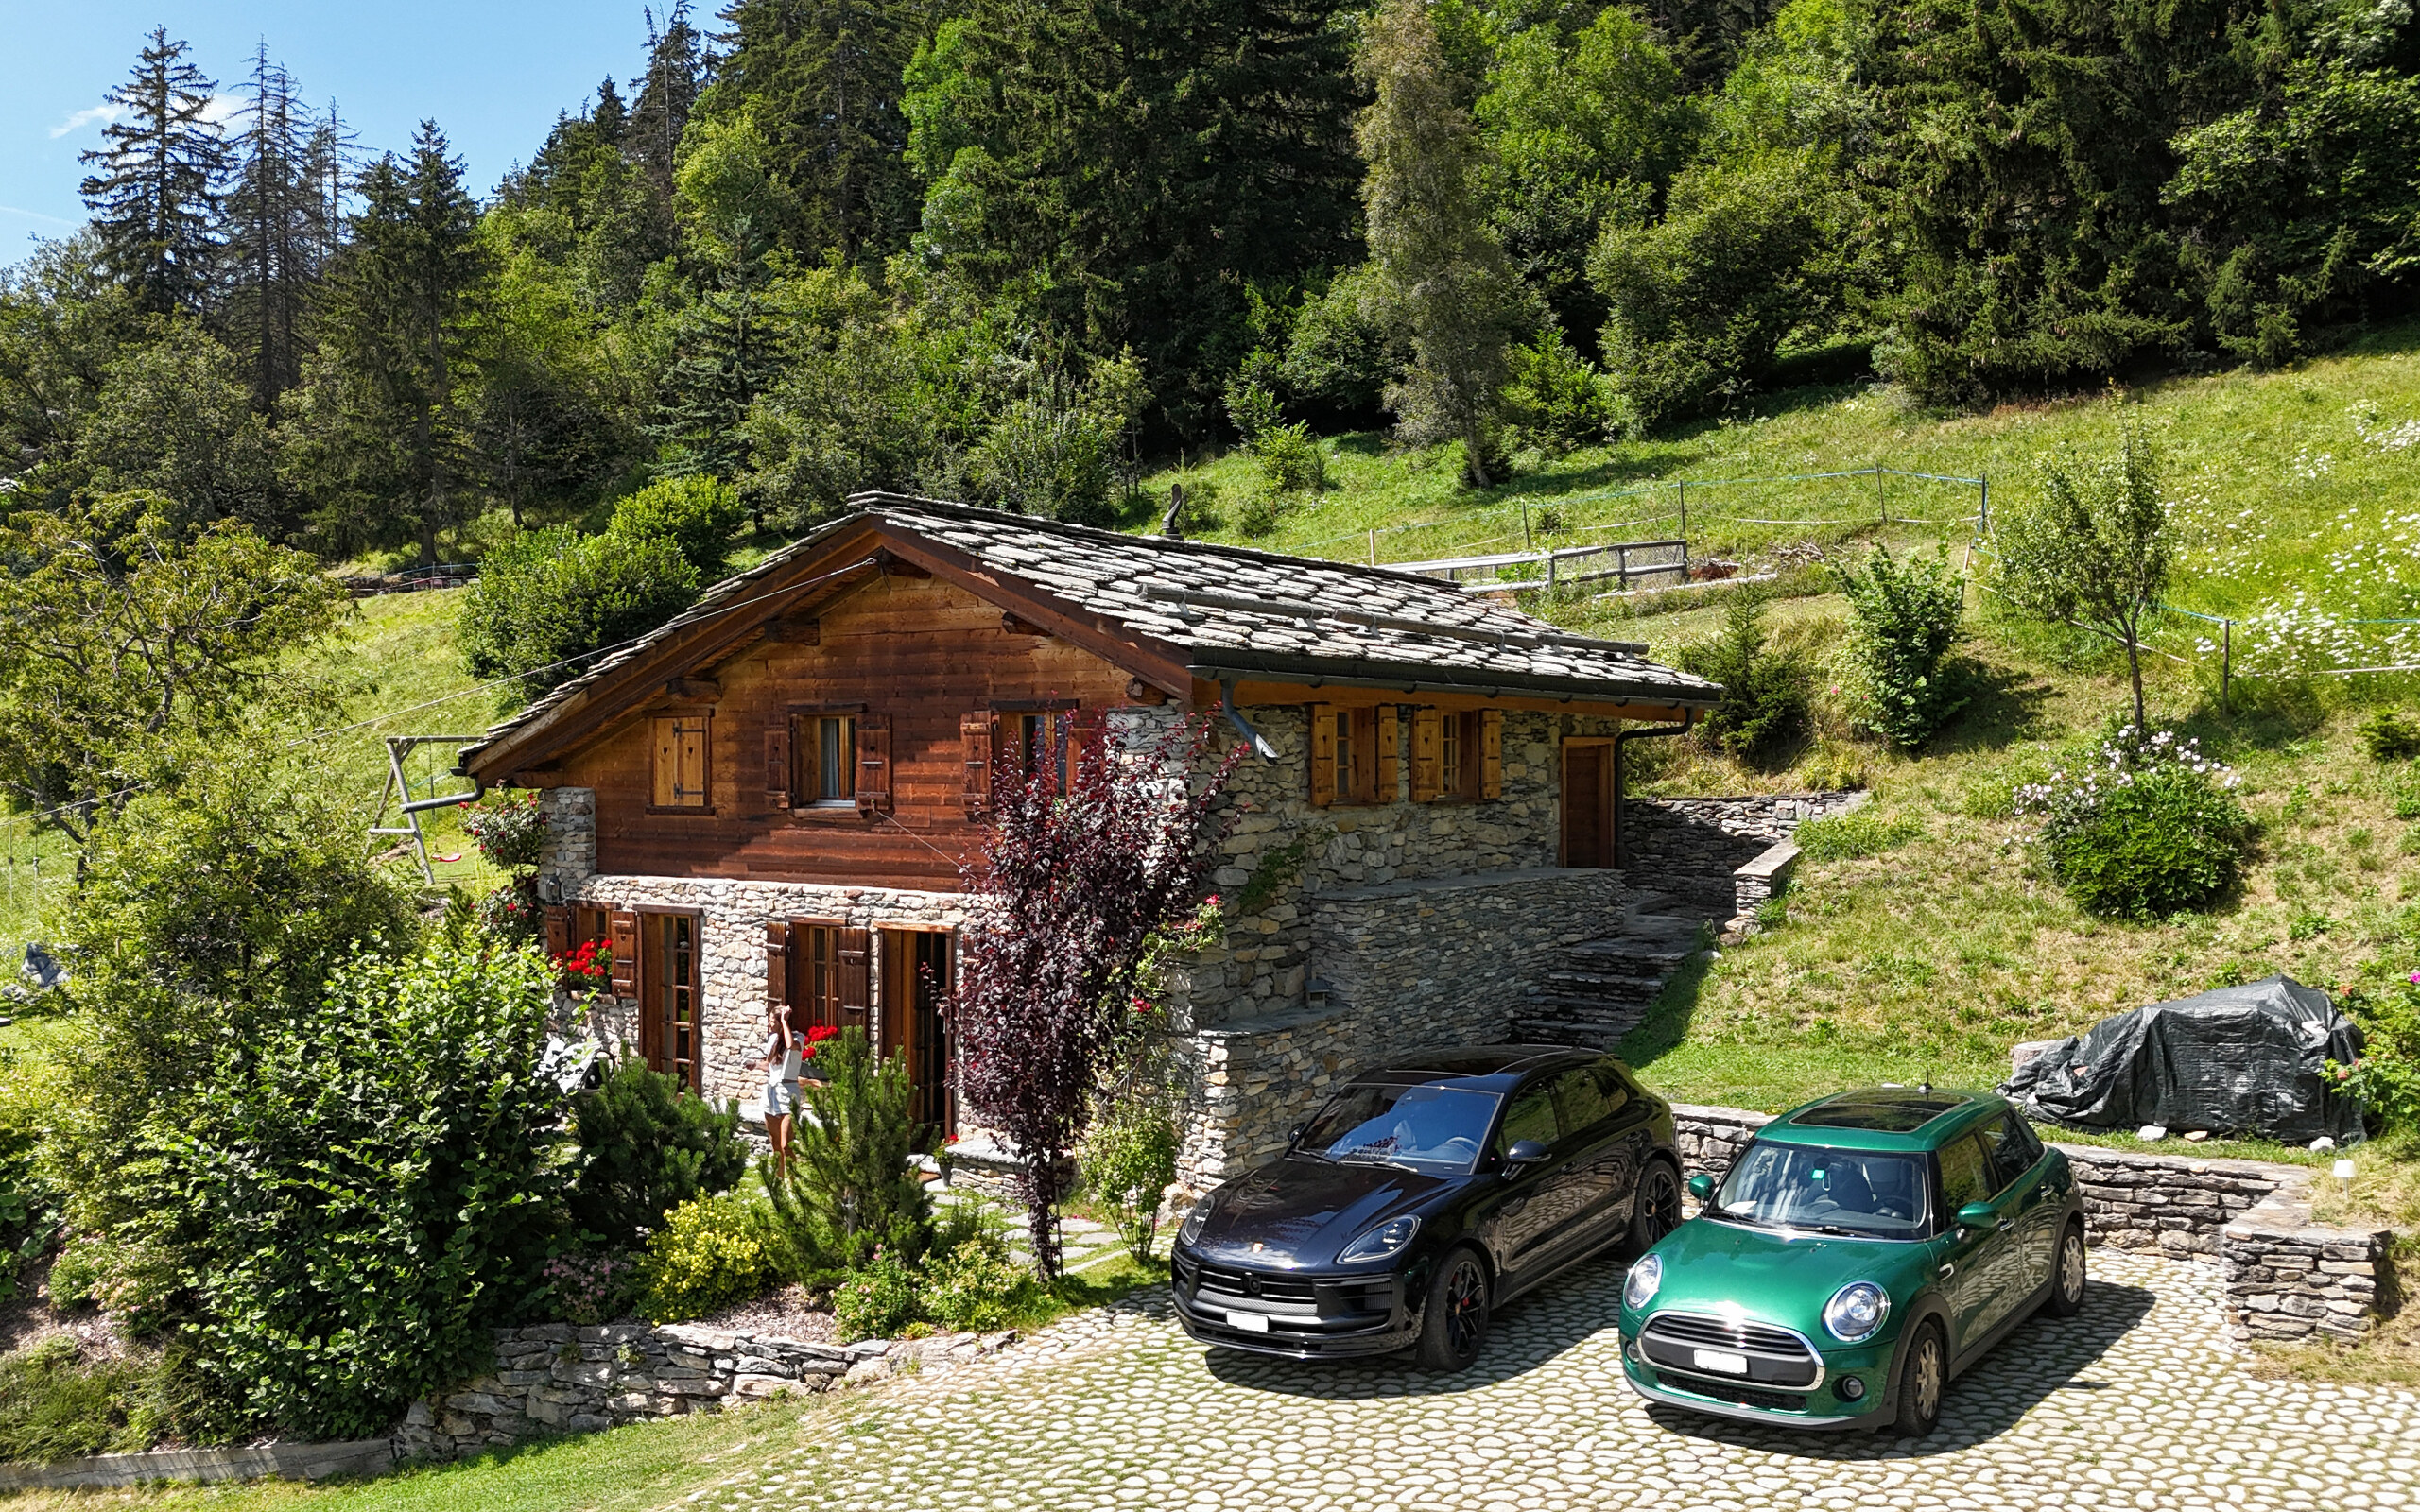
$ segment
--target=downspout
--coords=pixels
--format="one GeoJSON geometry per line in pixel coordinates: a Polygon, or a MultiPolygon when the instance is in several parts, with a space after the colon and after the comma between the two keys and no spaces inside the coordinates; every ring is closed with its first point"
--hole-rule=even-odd
{"type": "Polygon", "coordinates": [[[1274,762],[1278,755],[1276,748],[1246,721],[1232,698],[1233,681],[1222,680],[1219,684],[1221,691],[1220,711],[1264,762],[1274,762]]]}
{"type": "Polygon", "coordinates": [[[1684,720],[1677,725],[1621,730],[1614,737],[1613,799],[1615,831],[1616,868],[1627,868],[1624,784],[1623,747],[1628,741],[1636,738],[1662,738],[1685,734],[1693,729],[1696,709],[1684,709],[1684,720]]]}

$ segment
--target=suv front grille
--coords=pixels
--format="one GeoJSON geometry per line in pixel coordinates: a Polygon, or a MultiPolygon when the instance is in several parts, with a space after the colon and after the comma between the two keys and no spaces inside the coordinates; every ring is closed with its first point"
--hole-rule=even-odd
{"type": "Polygon", "coordinates": [[[1177,1266],[1179,1288],[1195,1309],[1220,1314],[1235,1310],[1267,1315],[1272,1335],[1312,1335],[1361,1332],[1384,1327],[1392,1317],[1397,1285],[1392,1275],[1324,1278],[1300,1273],[1274,1273],[1215,1265],[1191,1265],[1180,1261],[1177,1266]]]}

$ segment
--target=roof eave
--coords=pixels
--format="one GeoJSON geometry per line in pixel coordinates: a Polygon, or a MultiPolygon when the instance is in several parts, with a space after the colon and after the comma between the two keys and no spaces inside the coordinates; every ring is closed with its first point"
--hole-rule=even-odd
{"type": "Polygon", "coordinates": [[[1221,648],[1215,652],[1195,652],[1188,669],[1198,678],[1214,682],[1256,679],[1312,686],[1331,685],[1381,688],[1407,693],[1448,693],[1595,703],[1710,710],[1721,703],[1720,687],[1499,672],[1460,672],[1428,664],[1357,660],[1347,663],[1316,657],[1221,648]]]}

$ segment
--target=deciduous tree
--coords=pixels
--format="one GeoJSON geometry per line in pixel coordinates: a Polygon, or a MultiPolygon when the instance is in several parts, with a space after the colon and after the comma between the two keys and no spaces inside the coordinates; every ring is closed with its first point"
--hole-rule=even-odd
{"type": "Polygon", "coordinates": [[[1065,764],[1048,759],[1020,761],[1006,741],[992,776],[992,811],[982,855],[963,871],[977,923],[967,933],[964,977],[956,996],[963,1091],[981,1123],[1003,1133],[1014,1149],[1033,1253],[1046,1274],[1057,1271],[1059,1249],[1052,1215],[1064,1161],[1086,1130],[1097,1089],[1138,1027],[1132,999],[1152,936],[1193,917],[1214,861],[1219,833],[1212,811],[1241,747],[1220,762],[1205,762],[1211,736],[1207,721],[1176,724],[1158,739],[1129,740],[1102,711],[1082,711],[1064,721],[1065,764]]]}
{"type": "Polygon", "coordinates": [[[2045,618],[2086,629],[2122,647],[2128,659],[2136,731],[2148,729],[2140,660],[2144,621],[2155,611],[2172,571],[2175,541],[2160,492],[2160,468],[2153,447],[2132,424],[2125,424],[2115,455],[2087,459],[2068,448],[2042,459],[2040,501],[2001,510],[1995,524],[2000,590],[2018,607],[2045,618]]]}

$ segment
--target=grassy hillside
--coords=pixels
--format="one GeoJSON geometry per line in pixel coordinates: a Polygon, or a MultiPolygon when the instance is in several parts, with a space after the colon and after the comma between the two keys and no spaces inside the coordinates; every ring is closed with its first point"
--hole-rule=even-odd
{"type": "MultiPolygon", "coordinates": [[[[1254,545],[1363,559],[1374,529],[1381,562],[1519,548],[1526,503],[1531,539],[1542,544],[1644,538],[1676,528],[1674,479],[1686,479],[1692,552],[1709,555],[1753,554],[1787,541],[1832,541],[1873,533],[1887,504],[1899,540],[1969,540],[1978,490],[1905,478],[1852,477],[1821,482],[1701,485],[1703,481],[1850,471],[1878,465],[1919,472],[1987,478],[1996,503],[2031,495],[2039,455],[2065,442],[2094,451],[2111,445],[2119,412],[2098,397],[2003,405],[1984,415],[1927,416],[1890,388],[1855,386],[1768,395],[1744,413],[1666,438],[1591,450],[1532,465],[1495,490],[1459,490],[1457,448],[1413,455],[1392,452],[1376,433],[1332,440],[1332,488],[1317,506],[1291,513],[1254,545]],[[1738,517],[1857,524],[1778,526],[1738,524],[1738,517]],[[1612,531],[1592,528],[1648,516],[1661,517],[1612,531]],[[1550,507],[1562,528],[1542,528],[1550,507]]],[[[2280,372],[2168,378],[2123,393],[2128,411],[2158,440],[2189,548],[2173,602],[2185,608],[2238,617],[2307,600],[2338,616],[2385,617],[2420,615],[2420,573],[2412,566],[2420,476],[2420,325],[2375,334],[2342,354],[2280,372]]],[[[1252,459],[1235,453],[1153,475],[1148,490],[1163,502],[1170,482],[1213,486],[1219,540],[1241,541],[1238,506],[1254,489],[1252,459]]]]}

